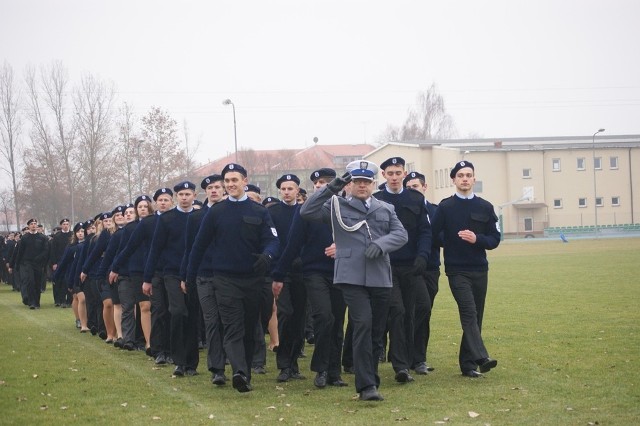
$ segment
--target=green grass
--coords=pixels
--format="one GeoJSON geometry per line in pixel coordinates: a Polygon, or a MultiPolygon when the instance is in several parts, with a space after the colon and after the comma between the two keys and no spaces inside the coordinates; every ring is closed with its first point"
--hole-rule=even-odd
{"type": "Polygon", "coordinates": [[[381,364],[383,403],[365,403],[354,400],[353,376],[344,375],[351,387],[315,390],[306,357],[301,363],[308,380],[276,384],[273,354],[269,354],[267,376],[253,376],[254,392],[239,395],[230,385],[216,389],[210,383],[201,351],[201,375],[190,378],[171,378],[171,367],[158,368],[140,352],[120,352],[94,336],[77,333],[71,311],[53,308],[50,290],[43,297],[43,308],[38,311],[27,310],[7,285],[0,286],[0,424],[151,424],[340,424],[389,424],[400,422],[419,424],[516,424],[627,425],[640,423],[640,308],[640,238],[575,240],[568,244],[546,240],[506,241],[490,255],[490,276],[483,334],[491,356],[499,360],[499,366],[480,380],[461,377],[456,363],[460,332],[456,307],[443,274],[432,320],[432,339],[429,350],[429,363],[437,369],[430,376],[416,376],[416,382],[406,385],[395,384],[390,363],[381,364]],[[470,410],[480,415],[471,419],[470,410]]]}

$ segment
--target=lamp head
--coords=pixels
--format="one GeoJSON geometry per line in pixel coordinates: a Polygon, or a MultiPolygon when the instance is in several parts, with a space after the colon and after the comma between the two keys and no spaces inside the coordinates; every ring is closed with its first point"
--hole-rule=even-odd
{"type": "Polygon", "coordinates": [[[232,101],[230,99],[226,99],[221,103],[224,105],[228,105],[232,104],[232,101]]]}

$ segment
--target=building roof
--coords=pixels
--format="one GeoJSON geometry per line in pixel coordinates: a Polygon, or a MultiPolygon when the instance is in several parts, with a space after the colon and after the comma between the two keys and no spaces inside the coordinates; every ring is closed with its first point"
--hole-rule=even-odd
{"type": "MultiPolygon", "coordinates": [[[[305,170],[324,167],[334,168],[343,166],[354,159],[359,159],[373,150],[374,146],[367,144],[319,145],[315,145],[302,149],[256,150],[251,149],[238,151],[238,163],[242,165],[248,170],[249,174],[266,175],[276,171],[284,171],[305,170]]],[[[204,177],[221,171],[229,163],[236,162],[234,152],[226,156],[213,161],[198,168],[194,172],[196,176],[204,177]]]]}

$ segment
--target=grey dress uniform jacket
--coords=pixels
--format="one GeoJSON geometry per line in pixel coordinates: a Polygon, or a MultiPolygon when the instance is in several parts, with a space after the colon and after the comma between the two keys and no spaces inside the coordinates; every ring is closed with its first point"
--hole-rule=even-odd
{"type": "Polygon", "coordinates": [[[339,222],[335,211],[332,212],[331,198],[334,194],[326,187],[320,191],[315,193],[301,206],[300,213],[305,220],[322,221],[332,225],[336,247],[334,274],[334,284],[349,284],[370,287],[392,287],[391,271],[389,253],[399,249],[408,241],[407,232],[397,217],[393,206],[371,196],[370,200],[371,206],[367,210],[362,201],[355,198],[347,199],[337,197],[343,223],[348,227],[366,219],[367,225],[362,225],[358,230],[351,232],[345,230],[339,222]],[[377,245],[383,250],[383,255],[373,259],[367,259],[364,254],[365,250],[372,242],[377,245]]]}

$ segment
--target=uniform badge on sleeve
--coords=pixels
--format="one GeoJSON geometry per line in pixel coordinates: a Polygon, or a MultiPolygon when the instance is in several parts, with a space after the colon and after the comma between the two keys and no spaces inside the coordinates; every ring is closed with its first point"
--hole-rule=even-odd
{"type": "Polygon", "coordinates": [[[274,237],[278,237],[277,231],[276,228],[272,227],[270,228],[272,233],[274,237]]]}

